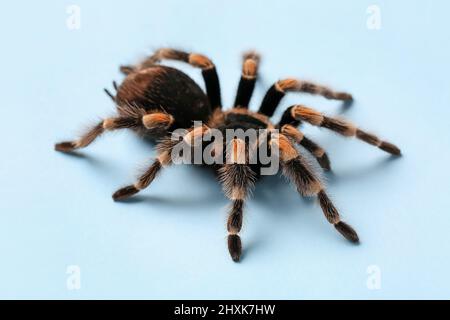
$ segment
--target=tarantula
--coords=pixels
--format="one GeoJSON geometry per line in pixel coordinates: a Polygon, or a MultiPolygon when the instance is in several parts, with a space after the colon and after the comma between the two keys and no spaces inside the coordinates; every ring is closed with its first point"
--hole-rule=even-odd
{"type": "MultiPolygon", "coordinates": [[[[67,152],[86,147],[105,131],[129,128],[157,141],[158,156],[134,184],[119,189],[112,196],[114,200],[122,200],[135,194],[149,186],[159,171],[173,163],[171,155],[174,144],[170,139],[170,135],[175,129],[184,128],[187,132],[183,139],[189,141],[204,136],[212,127],[223,131],[227,129],[259,129],[278,130],[276,139],[270,138],[269,148],[278,147],[278,160],[283,173],[295,186],[302,196],[316,196],[327,220],[348,240],[355,243],[359,242],[358,235],[351,226],[341,220],[340,215],[328,196],[322,182],[296,146],[297,143],[313,156],[324,170],[330,170],[330,162],[325,150],[296,128],[303,122],[328,129],[346,137],[353,136],[398,157],[401,153],[398,147],[358,128],[346,120],[329,117],[311,108],[301,105],[294,105],[286,109],[278,123],[274,125],[270,120],[283,97],[289,92],[300,92],[318,95],[331,99],[346,101],[352,100],[352,96],[344,92],[336,92],[324,86],[291,78],[280,80],[273,84],[265,95],[258,111],[254,112],[247,109],[257,79],[260,56],[254,52],[244,53],[242,72],[233,108],[226,111],[222,110],[220,87],[215,66],[211,60],[203,55],[171,49],[159,49],[153,55],[136,65],[120,67],[121,72],[126,76],[120,86],[113,82],[116,92],[115,96],[105,89],[117,107],[117,116],[106,118],[94,126],[77,140],[58,143],[54,146],[57,151],[67,152]],[[189,76],[177,69],[159,64],[164,59],[177,60],[201,69],[206,88],[206,94],[189,76]],[[196,128],[192,127],[193,121],[201,121],[204,125],[196,128]]],[[[262,165],[233,162],[212,166],[218,174],[225,193],[231,202],[227,223],[229,252],[233,261],[239,261],[242,251],[241,240],[239,234],[242,226],[244,202],[260,173],[262,165]]],[[[235,138],[231,142],[234,146],[233,150],[242,150],[235,147],[245,145],[245,141],[235,138]]]]}

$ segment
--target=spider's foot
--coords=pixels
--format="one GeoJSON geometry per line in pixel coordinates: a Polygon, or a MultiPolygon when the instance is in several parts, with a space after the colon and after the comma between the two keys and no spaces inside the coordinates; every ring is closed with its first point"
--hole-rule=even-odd
{"type": "Polygon", "coordinates": [[[320,166],[326,171],[331,171],[331,166],[330,161],[326,153],[325,153],[320,157],[316,158],[320,166]]]}
{"type": "Polygon", "coordinates": [[[239,236],[240,235],[232,234],[228,236],[228,246],[229,252],[233,261],[235,262],[239,262],[241,255],[242,251],[242,247],[241,240],[239,236]]]}
{"type": "Polygon", "coordinates": [[[391,143],[384,141],[378,146],[381,150],[382,150],[391,154],[395,156],[399,156],[401,155],[401,151],[398,147],[391,143]]]}
{"type": "Polygon", "coordinates": [[[343,92],[339,92],[338,94],[337,92],[337,97],[335,97],[339,100],[346,101],[353,101],[353,96],[349,93],[343,92]]]}
{"type": "Polygon", "coordinates": [[[118,201],[123,200],[139,192],[139,188],[138,190],[134,185],[129,185],[131,186],[127,186],[116,191],[112,196],[112,197],[114,201],[118,201]]]}
{"type": "Polygon", "coordinates": [[[349,225],[342,221],[340,221],[334,225],[337,230],[348,240],[354,243],[359,243],[359,238],[355,230],[349,225]]]}
{"type": "Polygon", "coordinates": [[[54,147],[56,151],[65,152],[69,152],[74,150],[75,148],[76,150],[76,144],[73,142],[67,141],[69,142],[63,142],[55,144],[55,147],[54,147]]]}

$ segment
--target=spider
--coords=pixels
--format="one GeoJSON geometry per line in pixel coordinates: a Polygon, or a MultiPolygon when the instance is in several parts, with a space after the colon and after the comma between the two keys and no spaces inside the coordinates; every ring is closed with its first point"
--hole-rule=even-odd
{"type": "MultiPolygon", "coordinates": [[[[117,190],[112,196],[115,201],[123,200],[148,187],[162,169],[174,163],[170,155],[174,145],[169,138],[172,131],[178,128],[185,128],[187,133],[183,138],[188,140],[202,137],[212,128],[223,130],[233,128],[278,130],[277,139],[271,139],[269,143],[270,147],[276,146],[279,151],[278,160],[283,173],[293,184],[302,196],[316,197],[326,218],[345,238],[354,243],[359,243],[358,235],[350,225],[341,220],[339,213],[327,194],[324,186],[317,173],[295,145],[300,145],[315,158],[320,166],[326,171],[330,170],[330,162],[325,150],[298,129],[299,125],[304,122],[333,131],[345,137],[355,137],[382,150],[395,156],[401,155],[400,149],[391,143],[382,140],[376,136],[357,127],[346,120],[329,117],[305,105],[293,105],[285,110],[279,122],[275,124],[270,120],[283,97],[289,92],[307,93],[341,101],[351,101],[353,96],[344,92],[338,92],[317,84],[292,78],[288,78],[277,81],[268,89],[257,112],[249,111],[248,106],[257,80],[260,57],[256,52],[244,52],[242,72],[233,108],[226,111],[222,110],[221,95],[218,75],[214,64],[208,57],[195,53],[189,53],[169,48],[162,48],[138,64],[120,67],[121,72],[126,76],[119,87],[114,81],[115,95],[104,89],[117,106],[117,115],[104,119],[92,127],[77,140],[63,142],[55,144],[55,150],[67,152],[86,147],[104,132],[128,128],[157,141],[157,157],[135,183],[117,190]],[[201,69],[206,89],[206,93],[188,76],[180,70],[159,64],[166,59],[184,62],[196,68],[201,69]],[[193,121],[201,121],[205,124],[197,129],[192,126],[193,121]]],[[[228,241],[228,249],[233,261],[239,261],[242,253],[242,246],[239,234],[242,226],[244,203],[260,174],[261,164],[251,165],[245,162],[211,165],[217,173],[225,194],[231,202],[227,221],[228,241]]],[[[247,143],[237,138],[230,141],[236,146],[247,143]]]]}

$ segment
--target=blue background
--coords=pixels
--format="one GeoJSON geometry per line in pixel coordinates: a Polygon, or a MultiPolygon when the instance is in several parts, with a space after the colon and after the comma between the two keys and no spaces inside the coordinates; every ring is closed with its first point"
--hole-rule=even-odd
{"type": "MultiPolygon", "coordinates": [[[[0,216],[0,298],[181,298],[291,299],[318,298],[450,298],[450,247],[449,140],[450,132],[449,3],[444,1],[344,1],[121,1],[43,1],[16,1],[3,4],[0,15],[2,100],[0,110],[1,155],[0,216]],[[316,128],[304,127],[306,131],[328,150],[335,173],[326,175],[329,192],[345,218],[358,232],[362,241],[358,247],[347,243],[326,221],[317,203],[303,199],[279,177],[271,177],[257,185],[253,199],[247,204],[242,235],[245,251],[241,264],[232,263],[226,247],[226,207],[228,203],[212,175],[198,168],[177,166],[164,171],[157,180],[134,201],[115,204],[110,195],[121,186],[133,182],[138,168],[148,163],[154,155],[152,148],[130,132],[108,133],[76,157],[53,152],[53,143],[74,137],[85,124],[114,112],[114,106],[101,89],[122,78],[118,71],[119,64],[134,63],[160,46],[175,46],[209,55],[218,67],[225,106],[232,105],[241,69],[241,52],[254,47],[263,55],[260,80],[250,107],[257,108],[266,89],[276,80],[292,75],[352,92],[356,100],[351,109],[323,98],[289,94],[274,118],[292,103],[305,103],[331,115],[342,115],[362,127],[400,145],[405,156],[394,160],[379,150],[354,139],[346,139],[316,128]],[[81,269],[81,290],[66,289],[66,267],[77,264],[81,269]],[[68,30],[66,7],[72,3],[81,7],[81,30],[68,30]],[[381,30],[367,29],[367,7],[375,3],[381,8],[381,30]],[[381,289],[372,291],[367,287],[368,267],[375,264],[381,271],[381,289]]],[[[203,86],[199,71],[177,64],[203,86]]]]}

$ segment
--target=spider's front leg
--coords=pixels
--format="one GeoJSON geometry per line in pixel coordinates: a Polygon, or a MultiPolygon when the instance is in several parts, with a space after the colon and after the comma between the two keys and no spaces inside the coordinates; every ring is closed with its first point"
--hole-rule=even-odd
{"type": "Polygon", "coordinates": [[[239,234],[242,227],[244,201],[254,184],[255,180],[255,172],[246,164],[245,143],[242,139],[233,139],[231,142],[230,152],[227,156],[227,163],[222,166],[219,170],[219,179],[222,184],[225,195],[229,198],[232,202],[227,221],[227,229],[229,233],[228,238],[228,246],[229,252],[234,262],[239,262],[242,252],[242,246],[239,234]]]}
{"type": "Polygon", "coordinates": [[[237,92],[234,104],[234,108],[248,108],[251,97],[253,93],[258,74],[258,70],[260,59],[260,57],[258,53],[251,51],[244,53],[243,58],[242,73],[237,92]]]}
{"type": "Polygon", "coordinates": [[[345,101],[350,101],[353,99],[351,94],[344,92],[335,91],[327,87],[310,82],[289,78],[287,79],[279,80],[270,88],[264,97],[258,112],[266,115],[270,117],[273,115],[282,98],[284,97],[286,93],[291,92],[309,93],[315,95],[319,95],[329,99],[345,101]]]}
{"type": "Polygon", "coordinates": [[[181,143],[185,144],[191,148],[194,145],[208,132],[209,128],[205,125],[200,127],[194,127],[189,129],[182,135],[177,138],[171,139],[174,137],[168,137],[162,140],[156,147],[158,153],[157,157],[147,170],[140,176],[134,184],[121,188],[114,193],[112,197],[116,201],[125,199],[148,187],[162,168],[171,165],[174,159],[179,157],[181,155],[173,153],[174,147],[181,143]],[[182,140],[178,139],[182,137],[182,140]]]}
{"type": "MultiPolygon", "coordinates": [[[[112,196],[115,201],[123,200],[137,193],[141,190],[147,188],[151,183],[159,172],[164,166],[168,166],[171,162],[170,153],[169,147],[167,150],[163,152],[162,151],[150,166],[138,179],[135,183],[122,188],[116,191],[112,196]]],[[[160,145],[157,146],[160,147],[160,145]]]]}
{"type": "Polygon", "coordinates": [[[284,174],[293,183],[294,183],[299,193],[305,196],[317,196],[318,199],[323,212],[327,220],[348,240],[355,243],[359,242],[358,235],[352,227],[341,220],[338,212],[326,193],[324,187],[321,182],[312,171],[309,167],[307,163],[294,147],[286,136],[282,134],[277,134],[271,140],[271,148],[277,148],[279,152],[280,163],[284,174]]]}

